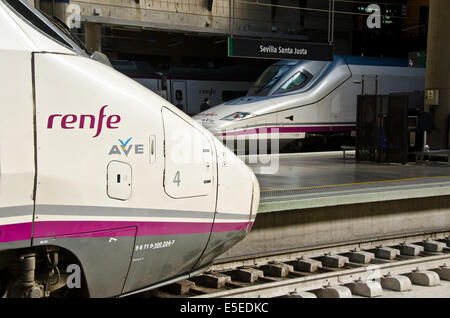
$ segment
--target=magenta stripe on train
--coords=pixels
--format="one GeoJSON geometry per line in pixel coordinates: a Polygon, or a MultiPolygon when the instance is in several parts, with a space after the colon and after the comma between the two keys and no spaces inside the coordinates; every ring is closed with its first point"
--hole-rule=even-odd
{"type": "Polygon", "coordinates": [[[258,128],[248,129],[237,131],[233,131],[216,134],[216,135],[223,136],[241,135],[258,134],[281,133],[293,133],[306,132],[310,133],[315,132],[333,132],[352,131],[356,130],[356,126],[315,126],[311,127],[276,127],[258,128]]]}
{"type": "MultiPolygon", "coordinates": [[[[123,231],[127,228],[137,227],[137,236],[174,235],[209,233],[211,230],[212,223],[203,223],[197,222],[193,223],[187,222],[133,222],[111,221],[43,221],[35,223],[34,238],[43,238],[59,236],[63,236],[68,238],[85,237],[133,236],[134,236],[134,230],[123,231]],[[122,229],[116,232],[110,229],[122,229]]],[[[0,225],[0,243],[31,239],[32,223],[19,223],[21,224],[0,225]]],[[[247,222],[241,222],[237,223],[218,223],[214,224],[213,232],[229,232],[246,230],[254,224],[247,222]]]]}
{"type": "Polygon", "coordinates": [[[29,222],[27,223],[23,223],[3,225],[0,225],[0,243],[17,241],[28,240],[31,238],[32,228],[32,224],[33,223],[29,222]]]}

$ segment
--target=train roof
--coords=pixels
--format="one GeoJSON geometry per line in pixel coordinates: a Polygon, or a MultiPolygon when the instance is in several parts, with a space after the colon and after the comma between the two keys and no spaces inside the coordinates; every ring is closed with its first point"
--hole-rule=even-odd
{"type": "MultiPolygon", "coordinates": [[[[404,67],[409,67],[408,59],[404,58],[383,58],[375,57],[353,56],[347,56],[335,55],[334,60],[335,62],[339,60],[345,60],[347,64],[352,65],[378,66],[404,67]]],[[[280,65],[294,65],[303,63],[307,60],[283,60],[274,63],[280,65]]]]}
{"type": "Polygon", "coordinates": [[[347,62],[350,65],[360,65],[381,66],[404,67],[408,67],[408,59],[406,58],[383,58],[373,57],[353,56],[343,56],[343,57],[347,62]]]}

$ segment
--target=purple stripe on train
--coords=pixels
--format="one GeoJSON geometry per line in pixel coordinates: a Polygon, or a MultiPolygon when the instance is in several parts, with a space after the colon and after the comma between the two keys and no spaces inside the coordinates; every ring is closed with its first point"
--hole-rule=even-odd
{"type": "Polygon", "coordinates": [[[356,130],[356,126],[321,126],[299,127],[277,127],[257,128],[226,132],[215,134],[221,136],[243,135],[258,134],[283,133],[296,133],[303,132],[307,133],[318,132],[335,132],[352,131],[356,130]]]}
{"type": "MultiPolygon", "coordinates": [[[[35,223],[34,238],[45,238],[58,236],[68,238],[93,237],[128,236],[134,236],[135,232],[134,228],[137,228],[137,236],[170,235],[196,234],[201,233],[209,233],[211,230],[212,223],[188,222],[133,222],[111,221],[43,221],[35,223]],[[116,232],[115,229],[123,229],[116,232]],[[127,227],[129,229],[124,231],[127,227]]],[[[19,223],[21,224],[0,225],[0,243],[31,239],[32,223],[19,223]]],[[[240,222],[236,223],[215,223],[212,232],[224,232],[242,231],[250,228],[254,224],[247,222],[240,222]]]]}
{"type": "Polygon", "coordinates": [[[26,223],[21,223],[4,225],[0,225],[0,243],[9,242],[15,241],[30,240],[32,232],[32,224],[33,223],[30,222],[26,223]]]}

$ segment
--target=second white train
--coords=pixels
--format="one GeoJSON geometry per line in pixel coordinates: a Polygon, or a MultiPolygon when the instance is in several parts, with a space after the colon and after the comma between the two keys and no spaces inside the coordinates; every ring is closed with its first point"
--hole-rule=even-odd
{"type": "Polygon", "coordinates": [[[295,143],[301,147],[307,138],[313,136],[328,136],[334,134],[351,135],[356,128],[357,95],[370,94],[388,94],[398,92],[411,92],[425,89],[425,69],[408,67],[408,60],[335,56],[333,62],[309,61],[280,61],[267,68],[249,90],[247,96],[223,103],[193,117],[199,121],[222,141],[228,144],[237,140],[276,140],[280,148],[289,143],[295,143]]]}

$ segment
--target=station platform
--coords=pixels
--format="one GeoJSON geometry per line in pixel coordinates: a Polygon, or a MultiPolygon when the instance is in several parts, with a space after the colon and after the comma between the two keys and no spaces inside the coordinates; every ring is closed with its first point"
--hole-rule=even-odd
{"type": "Polygon", "coordinates": [[[418,241],[422,240],[423,236],[450,231],[450,166],[434,163],[382,164],[356,161],[353,153],[347,152],[344,160],[343,151],[337,152],[289,154],[262,156],[249,156],[241,157],[255,173],[260,183],[260,203],[257,217],[252,229],[245,239],[223,254],[218,261],[240,259],[251,255],[264,256],[287,252],[302,253],[309,250],[335,248],[344,244],[354,244],[355,249],[363,244],[380,244],[394,240],[405,241],[406,237],[419,237],[418,241]]]}
{"type": "Polygon", "coordinates": [[[352,152],[346,152],[345,159],[341,150],[335,152],[288,154],[271,155],[265,156],[264,160],[258,156],[248,156],[243,158],[255,173],[260,183],[261,195],[259,213],[281,211],[373,202],[450,195],[450,166],[432,163],[424,164],[409,163],[405,165],[381,163],[357,162],[352,152]],[[269,159],[272,169],[267,168],[269,159]]]}

